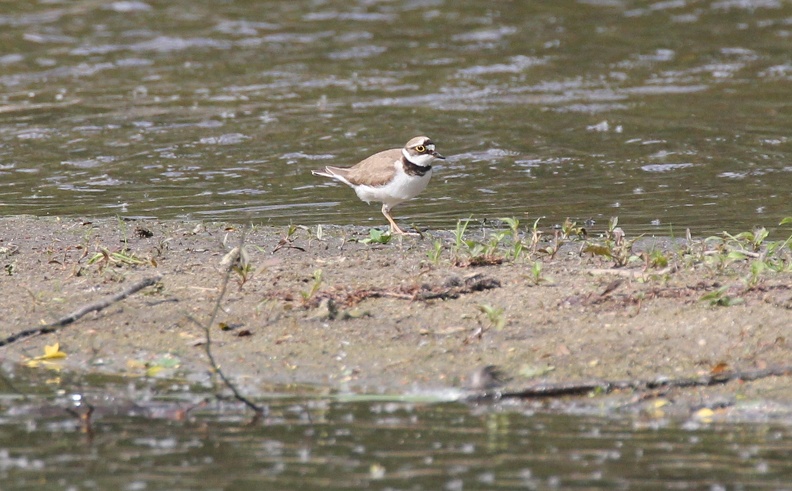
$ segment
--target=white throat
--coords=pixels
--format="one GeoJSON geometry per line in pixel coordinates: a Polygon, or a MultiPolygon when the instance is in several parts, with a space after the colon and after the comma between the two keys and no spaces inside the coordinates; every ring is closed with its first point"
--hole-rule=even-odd
{"type": "Polygon", "coordinates": [[[405,159],[410,162],[416,165],[423,167],[429,167],[435,158],[432,154],[424,154],[412,156],[407,152],[407,149],[402,149],[402,153],[405,159]]]}

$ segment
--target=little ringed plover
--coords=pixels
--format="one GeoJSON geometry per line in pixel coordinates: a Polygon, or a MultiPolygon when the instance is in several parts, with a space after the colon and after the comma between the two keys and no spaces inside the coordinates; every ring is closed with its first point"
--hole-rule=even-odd
{"type": "Polygon", "coordinates": [[[312,171],[313,175],[328,177],[348,185],[353,188],[360,199],[368,203],[373,201],[382,203],[382,213],[389,222],[391,234],[406,234],[395,222],[389,213],[393,207],[416,196],[425,189],[432,175],[432,164],[435,159],[444,159],[444,157],[435,151],[435,144],[427,136],[418,136],[408,141],[403,149],[392,149],[379,152],[348,168],[328,166],[322,169],[312,171]]]}

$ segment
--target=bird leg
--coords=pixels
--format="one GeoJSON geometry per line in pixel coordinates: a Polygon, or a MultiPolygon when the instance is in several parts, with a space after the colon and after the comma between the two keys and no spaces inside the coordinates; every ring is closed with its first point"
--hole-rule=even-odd
{"type": "Polygon", "coordinates": [[[390,214],[390,207],[386,204],[383,203],[382,212],[385,217],[388,221],[390,225],[390,230],[391,234],[402,235],[419,235],[417,234],[403,231],[394,221],[390,214]]]}

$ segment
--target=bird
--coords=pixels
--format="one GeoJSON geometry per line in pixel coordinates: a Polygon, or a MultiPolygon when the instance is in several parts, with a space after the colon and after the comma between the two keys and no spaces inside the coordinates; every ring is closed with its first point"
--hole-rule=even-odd
{"type": "Polygon", "coordinates": [[[389,222],[391,235],[413,235],[402,230],[393,219],[390,213],[393,207],[420,194],[427,186],[432,174],[432,165],[435,160],[445,160],[443,156],[436,151],[434,142],[426,136],[418,136],[409,140],[403,148],[385,150],[372,155],[353,166],[347,168],[327,166],[322,169],[312,171],[313,175],[330,178],[341,182],[353,188],[359,198],[368,203],[373,201],[382,203],[382,213],[389,222]]]}

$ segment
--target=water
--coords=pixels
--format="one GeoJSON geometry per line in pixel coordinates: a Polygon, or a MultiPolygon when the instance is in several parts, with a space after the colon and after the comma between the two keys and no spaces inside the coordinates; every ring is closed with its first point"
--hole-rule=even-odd
{"type": "MultiPolygon", "coordinates": [[[[628,414],[607,418],[589,415],[555,415],[519,406],[472,406],[451,402],[400,402],[396,400],[346,400],[317,393],[274,392],[265,403],[270,415],[262,421],[251,422],[251,414],[234,404],[213,402],[184,412],[210,393],[165,382],[134,382],[88,377],[93,388],[80,394],[97,408],[88,433],[66,410],[74,400],[71,393],[39,389],[25,402],[1,384],[0,401],[15,408],[0,412],[0,476],[4,490],[43,489],[124,489],[128,490],[225,489],[398,489],[421,490],[559,489],[747,489],[779,489],[788,487],[791,476],[792,427],[769,422],[757,424],[708,425],[647,419],[628,414]]],[[[29,383],[40,383],[51,375],[19,370],[13,382],[24,391],[29,383]]]]}
{"type": "Polygon", "coordinates": [[[601,226],[616,214],[627,231],[669,234],[690,227],[694,235],[775,225],[789,214],[792,179],[789,98],[792,3],[780,1],[642,2],[603,0],[544,2],[410,1],[170,2],[159,4],[139,1],[85,2],[51,1],[7,3],[0,14],[3,41],[0,56],[0,213],[14,214],[215,219],[275,224],[298,223],[384,224],[378,206],[365,206],[347,188],[312,177],[309,170],[329,164],[349,165],[378,150],[400,146],[415,134],[429,134],[447,159],[422,197],[397,209],[396,216],[416,225],[449,228],[460,218],[544,217],[547,225],[569,218],[596,220],[601,226]]]}

